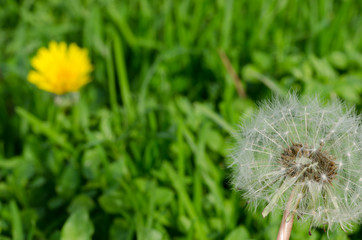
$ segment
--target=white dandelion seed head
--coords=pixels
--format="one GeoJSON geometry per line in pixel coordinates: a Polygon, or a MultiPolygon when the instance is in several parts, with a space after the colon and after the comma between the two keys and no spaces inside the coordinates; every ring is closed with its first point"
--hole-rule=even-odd
{"type": "Polygon", "coordinates": [[[349,109],[341,102],[335,102],[324,104],[317,98],[301,100],[291,93],[286,99],[278,98],[262,103],[258,112],[251,117],[250,121],[243,123],[240,132],[236,134],[237,146],[231,156],[233,173],[233,183],[236,188],[243,190],[243,195],[253,207],[266,204],[263,213],[263,217],[275,209],[285,210],[288,199],[292,199],[290,210],[303,220],[311,220],[312,226],[323,226],[327,224],[329,229],[339,224],[344,230],[348,230],[352,223],[358,222],[362,215],[362,179],[362,132],[360,128],[360,116],[355,115],[353,109],[349,109]]]}

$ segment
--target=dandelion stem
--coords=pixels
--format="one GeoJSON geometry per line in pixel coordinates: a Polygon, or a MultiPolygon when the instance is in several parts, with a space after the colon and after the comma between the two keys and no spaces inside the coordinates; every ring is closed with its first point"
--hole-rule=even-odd
{"type": "Polygon", "coordinates": [[[291,233],[292,228],[294,219],[294,213],[290,211],[294,196],[294,191],[292,191],[292,192],[287,203],[287,205],[285,209],[280,227],[278,234],[277,240],[289,240],[291,233]]]}

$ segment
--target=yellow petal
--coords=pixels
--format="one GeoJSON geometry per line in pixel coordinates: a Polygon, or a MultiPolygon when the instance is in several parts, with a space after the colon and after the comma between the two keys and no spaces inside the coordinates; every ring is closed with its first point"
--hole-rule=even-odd
{"type": "Polygon", "coordinates": [[[79,48],[75,43],[70,44],[68,48],[65,42],[57,43],[53,41],[49,43],[49,48],[40,48],[37,53],[37,55],[31,60],[31,64],[36,71],[30,71],[28,77],[28,81],[36,85],[40,89],[58,94],[62,94],[68,92],[78,91],[79,89],[90,81],[89,73],[91,72],[93,68],[88,57],[87,50],[79,48]]]}

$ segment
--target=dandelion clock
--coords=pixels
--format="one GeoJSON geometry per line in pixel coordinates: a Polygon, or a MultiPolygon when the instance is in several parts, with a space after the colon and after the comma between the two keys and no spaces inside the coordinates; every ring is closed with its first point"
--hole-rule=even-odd
{"type": "Polygon", "coordinates": [[[338,225],[347,232],[352,224],[360,220],[362,211],[361,203],[362,173],[362,133],[360,129],[361,117],[356,115],[352,109],[348,109],[340,102],[335,102],[324,104],[317,98],[301,100],[291,93],[287,98],[277,98],[261,104],[258,112],[252,116],[249,122],[245,122],[236,136],[238,142],[232,154],[233,182],[236,189],[240,189],[243,193],[243,197],[254,207],[263,206],[263,217],[276,210],[283,210],[284,214],[278,235],[278,239],[289,239],[294,217],[310,222],[311,227],[328,227],[328,231],[338,225]]]}

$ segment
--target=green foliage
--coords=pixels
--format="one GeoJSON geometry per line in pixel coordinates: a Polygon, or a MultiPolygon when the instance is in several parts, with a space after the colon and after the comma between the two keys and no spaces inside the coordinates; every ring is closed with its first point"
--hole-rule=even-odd
{"type": "MultiPolygon", "coordinates": [[[[232,134],[242,116],[246,116],[257,108],[255,102],[275,94],[283,95],[291,89],[307,95],[317,93],[329,98],[343,98],[350,104],[361,106],[362,80],[361,1],[302,1],[272,0],[244,1],[166,0],[162,1],[140,0],[116,1],[0,0],[0,239],[148,239],[274,239],[277,233],[281,216],[276,214],[263,219],[259,208],[254,214],[230,185],[226,157],[232,141],[232,134]],[[89,50],[94,66],[93,81],[81,90],[79,100],[69,106],[56,106],[53,95],[41,91],[26,81],[31,57],[51,40],[75,42],[89,50]],[[226,52],[248,95],[246,99],[239,98],[232,77],[225,69],[218,53],[219,48],[226,52]]],[[[309,224],[296,221],[291,239],[307,239],[309,224]]],[[[330,233],[331,239],[347,239],[347,234],[340,230],[330,233]]],[[[320,230],[314,230],[311,239],[325,239],[327,234],[320,230]]],[[[358,239],[361,233],[356,230],[349,238],[358,239]]],[[[62,97],[64,102],[73,101],[72,95],[62,97]]]]}

